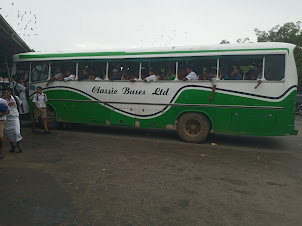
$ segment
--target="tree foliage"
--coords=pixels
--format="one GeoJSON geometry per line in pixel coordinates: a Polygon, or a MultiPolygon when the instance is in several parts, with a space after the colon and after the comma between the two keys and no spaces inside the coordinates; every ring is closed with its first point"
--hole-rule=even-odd
{"type": "Polygon", "coordinates": [[[222,44],[230,44],[230,42],[229,41],[225,39],[226,40],[223,40],[219,43],[222,44]]]}
{"type": "Polygon", "coordinates": [[[247,37],[243,39],[240,38],[236,40],[238,41],[235,42],[240,43],[249,43],[250,39],[247,37]]]}
{"type": "Polygon", "coordinates": [[[302,35],[301,22],[299,21],[295,23],[294,22],[286,23],[282,26],[278,25],[267,31],[262,31],[256,28],[255,31],[257,37],[257,41],[260,42],[282,42],[295,44],[297,46],[294,53],[298,72],[299,80],[298,90],[302,91],[302,35]]]}

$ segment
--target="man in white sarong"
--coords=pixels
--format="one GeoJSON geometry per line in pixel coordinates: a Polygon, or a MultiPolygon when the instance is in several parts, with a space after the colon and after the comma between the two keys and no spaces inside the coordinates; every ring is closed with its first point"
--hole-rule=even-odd
{"type": "Polygon", "coordinates": [[[5,127],[4,132],[11,144],[11,148],[10,152],[15,152],[16,147],[18,148],[19,152],[23,152],[23,148],[20,144],[21,139],[22,141],[22,137],[20,133],[20,124],[18,108],[19,107],[21,108],[24,113],[24,110],[22,102],[17,96],[13,96],[11,93],[11,89],[7,88],[4,88],[3,91],[4,98],[7,102],[10,108],[10,114],[7,115],[5,123],[5,127]]]}
{"type": "Polygon", "coordinates": [[[10,109],[7,103],[4,99],[0,98],[0,158],[1,160],[4,156],[2,152],[3,146],[3,136],[5,125],[6,117],[9,113],[10,115],[10,109]]]}

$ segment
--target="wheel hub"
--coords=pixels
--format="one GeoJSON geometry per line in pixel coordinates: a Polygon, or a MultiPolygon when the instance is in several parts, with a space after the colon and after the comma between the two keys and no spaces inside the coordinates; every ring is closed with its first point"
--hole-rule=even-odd
{"type": "Polygon", "coordinates": [[[189,121],[188,119],[186,123],[185,130],[186,134],[190,136],[196,136],[200,133],[202,129],[201,124],[198,120],[194,119],[189,119],[189,121]]]}

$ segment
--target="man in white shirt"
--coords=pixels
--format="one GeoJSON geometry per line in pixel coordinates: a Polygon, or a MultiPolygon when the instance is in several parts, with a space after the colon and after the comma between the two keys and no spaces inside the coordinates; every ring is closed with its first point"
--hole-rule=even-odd
{"type": "Polygon", "coordinates": [[[95,75],[95,72],[92,71],[91,70],[90,75],[88,79],[89,80],[103,80],[103,79],[95,75]]]}
{"type": "Polygon", "coordinates": [[[187,76],[183,78],[183,81],[190,80],[197,80],[197,76],[198,77],[196,73],[192,71],[192,68],[190,67],[186,67],[186,70],[187,76]]]}
{"type": "Polygon", "coordinates": [[[48,132],[47,121],[47,112],[46,108],[48,99],[47,98],[46,93],[45,95],[42,91],[42,87],[38,86],[36,90],[36,92],[33,97],[33,101],[31,101],[35,104],[34,111],[34,117],[32,127],[33,133],[35,130],[35,128],[36,120],[41,117],[43,121],[45,132],[46,134],[50,134],[49,130],[48,132]]]}
{"type": "Polygon", "coordinates": [[[157,79],[157,77],[154,72],[154,69],[149,69],[149,76],[144,79],[145,83],[146,82],[156,81],[157,79]]]}
{"type": "Polygon", "coordinates": [[[1,160],[4,156],[2,152],[3,146],[3,135],[5,126],[6,114],[7,116],[10,112],[10,109],[7,103],[4,99],[0,98],[0,158],[1,160]]]}
{"type": "Polygon", "coordinates": [[[20,127],[19,112],[18,107],[21,107],[23,112],[24,112],[22,102],[19,97],[15,96],[12,96],[11,89],[7,88],[6,87],[3,91],[4,98],[7,102],[9,107],[10,107],[10,114],[8,114],[5,123],[5,134],[11,144],[11,148],[10,152],[15,152],[15,150],[16,146],[19,150],[19,152],[23,152],[23,148],[20,144],[21,139],[22,141],[22,137],[20,133],[20,127]]]}
{"type": "Polygon", "coordinates": [[[75,75],[70,71],[72,70],[67,70],[66,75],[64,78],[64,81],[68,81],[73,80],[75,79],[75,75]]]}

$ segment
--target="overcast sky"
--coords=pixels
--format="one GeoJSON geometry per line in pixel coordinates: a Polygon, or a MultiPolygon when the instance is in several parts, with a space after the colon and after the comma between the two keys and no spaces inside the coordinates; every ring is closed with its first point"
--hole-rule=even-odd
{"type": "Polygon", "coordinates": [[[291,22],[302,21],[302,0],[255,0],[251,1],[241,0],[186,0],[182,1],[176,0],[106,0],[15,0],[0,0],[0,13],[30,47],[38,51],[68,51],[91,50],[143,47],[177,46],[190,45],[219,44],[223,38],[235,43],[238,38],[249,37],[253,43],[257,40],[253,29],[267,30],[276,25],[291,22]]]}

